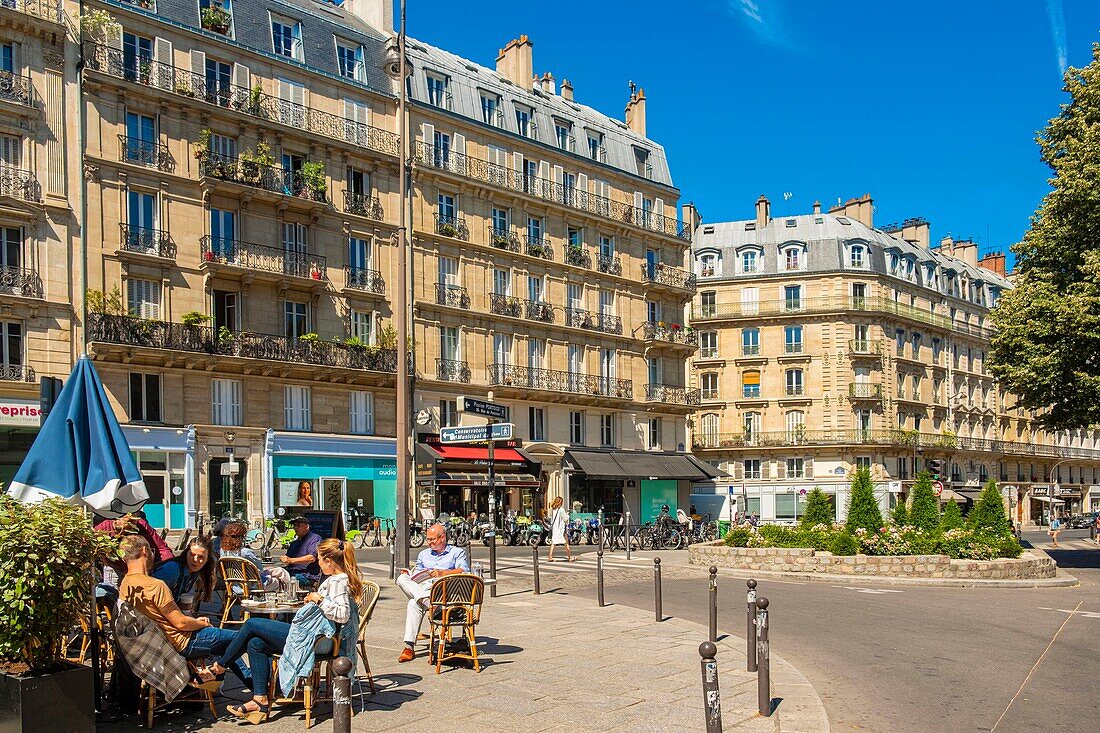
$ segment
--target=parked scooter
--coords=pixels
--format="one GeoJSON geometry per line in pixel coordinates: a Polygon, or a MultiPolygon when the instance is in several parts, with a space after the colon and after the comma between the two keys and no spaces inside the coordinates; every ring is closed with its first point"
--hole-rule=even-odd
{"type": "Polygon", "coordinates": [[[528,523],[522,532],[522,543],[530,546],[535,547],[541,544],[545,544],[548,538],[548,529],[540,520],[528,519],[528,523]]]}

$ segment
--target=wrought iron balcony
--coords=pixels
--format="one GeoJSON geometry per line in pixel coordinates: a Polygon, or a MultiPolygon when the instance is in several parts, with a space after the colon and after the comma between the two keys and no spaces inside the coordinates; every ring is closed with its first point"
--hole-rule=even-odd
{"type": "Polygon", "coordinates": [[[205,74],[154,61],[138,61],[125,57],[121,49],[90,42],[84,44],[84,63],[93,71],[134,83],[152,87],[177,96],[219,106],[266,121],[280,124],[333,140],[338,140],[393,156],[399,153],[398,136],[394,133],[367,125],[354,120],[288,101],[265,93],[259,83],[249,88],[207,79],[205,74]]]}
{"type": "Polygon", "coordinates": [[[658,285],[689,291],[695,291],[697,286],[695,274],[682,269],[659,263],[644,263],[641,265],[643,282],[658,285]]]}
{"type": "Polygon", "coordinates": [[[670,404],[695,406],[700,403],[700,391],[679,386],[660,384],[646,384],[646,401],[670,404]]]}
{"type": "Polygon", "coordinates": [[[164,171],[170,170],[172,166],[171,157],[167,146],[156,142],[118,134],[120,157],[120,161],[154,168],[164,171]]]}
{"type": "Polygon", "coordinates": [[[719,357],[719,351],[718,347],[705,347],[700,349],[698,357],[702,359],[714,359],[719,357]]]}
{"type": "Polygon", "coordinates": [[[597,270],[602,273],[614,275],[621,275],[622,271],[621,262],[618,255],[612,255],[596,254],[596,260],[597,270]]]}
{"type": "Polygon", "coordinates": [[[632,382],[628,380],[573,373],[561,371],[501,364],[492,364],[489,369],[491,386],[504,386],[619,399],[632,399],[632,382]]]}
{"type": "Polygon", "coordinates": [[[419,164],[490,184],[496,187],[533,196],[608,219],[690,242],[692,231],[687,224],[676,219],[593,194],[581,189],[511,169],[505,166],[437,147],[433,142],[417,141],[414,154],[419,164]]]}
{"type": "Polygon", "coordinates": [[[882,397],[882,385],[869,383],[851,383],[849,386],[849,396],[853,399],[863,399],[880,400],[882,397]]]}
{"type": "Polygon", "coordinates": [[[519,239],[515,234],[508,229],[496,228],[490,223],[488,233],[488,240],[491,246],[498,249],[517,253],[521,250],[519,239]]]}
{"type": "Polygon", "coordinates": [[[610,314],[601,314],[581,309],[566,307],[565,312],[565,325],[578,328],[590,329],[612,334],[622,334],[622,322],[620,317],[610,314]]]}
{"type": "Polygon", "coordinates": [[[564,252],[565,263],[571,265],[588,269],[592,267],[592,261],[590,253],[583,247],[572,245],[566,245],[564,252]]]}
{"type": "Polygon", "coordinates": [[[88,337],[90,341],[130,346],[280,362],[391,373],[397,372],[397,350],[354,346],[321,340],[313,341],[202,326],[195,326],[114,315],[90,314],[88,320],[88,337]]]}
{"type": "Polygon", "coordinates": [[[649,321],[642,324],[642,334],[644,340],[662,341],[673,344],[681,344],[693,347],[698,346],[698,334],[694,329],[682,327],[681,324],[649,321]]]}
{"type": "MultiPolygon", "coordinates": [[[[9,71],[0,71],[0,99],[29,107],[36,107],[34,89],[29,76],[19,75],[9,71]]],[[[0,6],[4,3],[0,0],[0,6]]]]}
{"type": "Polygon", "coordinates": [[[522,316],[522,308],[520,299],[506,295],[493,293],[489,295],[490,308],[490,312],[494,314],[518,318],[522,316]]]}
{"type": "Polygon", "coordinates": [[[176,247],[167,231],[133,226],[124,223],[119,225],[121,230],[120,249],[127,252],[143,254],[172,259],[176,257],[176,247]]]}
{"type": "Polygon", "coordinates": [[[30,202],[37,202],[41,200],[41,190],[36,177],[31,171],[12,167],[0,164],[0,196],[7,196],[30,202]]]}
{"type": "Polygon", "coordinates": [[[0,381],[13,381],[33,383],[37,380],[35,370],[31,367],[26,365],[6,364],[0,364],[0,381]]]}
{"type": "Polygon", "coordinates": [[[436,358],[437,374],[437,379],[441,381],[455,382],[466,384],[470,383],[471,379],[471,371],[467,362],[436,358]]]}
{"type": "Polygon", "coordinates": [[[11,266],[0,266],[0,293],[32,298],[43,298],[43,288],[41,280],[34,269],[11,266]]]}
{"type": "Polygon", "coordinates": [[[544,237],[534,236],[529,233],[525,235],[525,251],[527,255],[548,260],[553,260],[553,248],[548,237],[544,237]]]}
{"type": "Polygon", "coordinates": [[[790,355],[803,354],[803,344],[799,342],[784,343],[784,353],[790,355]]]}
{"type": "Polygon", "coordinates": [[[541,301],[524,300],[526,319],[547,323],[553,323],[555,319],[555,314],[554,307],[548,303],[541,301]]]}
{"type": "Polygon", "coordinates": [[[200,241],[202,263],[231,266],[249,270],[282,274],[293,277],[322,281],[327,281],[327,258],[323,256],[237,240],[213,237],[206,235],[200,241]]]}
{"type": "Polygon", "coordinates": [[[785,397],[800,397],[805,395],[805,390],[803,385],[787,385],[785,389],[785,397]]]}
{"type": "Polygon", "coordinates": [[[386,291],[386,284],[380,272],[375,270],[354,267],[346,265],[344,269],[346,286],[348,288],[360,290],[380,295],[384,295],[386,291]]]}
{"type": "Polygon", "coordinates": [[[51,0],[0,0],[0,8],[7,9],[33,16],[58,24],[62,24],[62,3],[51,0]]]}
{"type": "Polygon", "coordinates": [[[344,211],[350,213],[367,217],[372,219],[381,221],[383,218],[383,210],[379,199],[364,193],[357,193],[344,190],[344,211]]]}
{"type": "Polygon", "coordinates": [[[881,342],[868,340],[851,339],[849,342],[849,354],[853,356],[858,356],[881,357],[881,342]]]}
{"type": "Polygon", "coordinates": [[[279,166],[262,164],[245,158],[230,157],[207,151],[200,152],[199,167],[200,176],[227,181],[264,190],[275,193],[327,204],[326,190],[312,187],[300,170],[289,170],[279,166]]]}
{"type": "Polygon", "coordinates": [[[469,238],[469,232],[465,218],[460,217],[451,216],[435,213],[435,232],[439,235],[459,239],[467,242],[469,238]]]}
{"type": "Polygon", "coordinates": [[[466,287],[441,283],[436,283],[436,301],[438,304],[467,309],[470,307],[470,299],[466,287]]]}

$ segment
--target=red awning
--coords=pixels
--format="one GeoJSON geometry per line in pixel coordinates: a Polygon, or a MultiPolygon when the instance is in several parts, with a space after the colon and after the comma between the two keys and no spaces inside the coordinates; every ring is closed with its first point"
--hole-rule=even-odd
{"type": "MultiPolygon", "coordinates": [[[[464,461],[468,462],[475,461],[488,461],[488,448],[479,446],[433,444],[427,446],[443,460],[464,461]]],[[[525,463],[526,459],[513,448],[496,448],[494,452],[494,461],[525,463]]]]}

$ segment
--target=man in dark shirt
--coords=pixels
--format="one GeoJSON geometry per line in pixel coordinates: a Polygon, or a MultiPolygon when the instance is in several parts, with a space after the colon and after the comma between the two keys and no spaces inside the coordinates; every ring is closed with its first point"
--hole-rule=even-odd
{"type": "Polygon", "coordinates": [[[320,569],[317,560],[317,549],[322,539],[319,535],[311,531],[309,521],[304,517],[299,517],[292,519],[292,525],[296,535],[296,539],[290,543],[286,554],[280,558],[289,574],[303,586],[313,586],[320,578],[320,569]]]}

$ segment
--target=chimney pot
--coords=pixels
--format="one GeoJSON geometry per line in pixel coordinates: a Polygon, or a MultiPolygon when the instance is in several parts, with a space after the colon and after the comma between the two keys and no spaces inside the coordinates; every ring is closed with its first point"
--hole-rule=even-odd
{"type": "Polygon", "coordinates": [[[644,137],[646,134],[646,115],[644,90],[640,88],[635,92],[632,92],[630,99],[626,107],[625,114],[625,120],[627,125],[631,130],[644,137]]]}
{"type": "Polygon", "coordinates": [[[770,203],[766,196],[761,195],[756,202],[756,229],[760,230],[767,226],[770,220],[770,203]]]}
{"type": "Polygon", "coordinates": [[[574,97],[573,92],[573,87],[568,79],[563,79],[561,85],[561,97],[569,101],[573,101],[574,97]]]}
{"type": "Polygon", "coordinates": [[[821,203],[819,200],[814,202],[813,207],[813,214],[817,215],[821,213],[821,203]]]}

